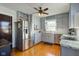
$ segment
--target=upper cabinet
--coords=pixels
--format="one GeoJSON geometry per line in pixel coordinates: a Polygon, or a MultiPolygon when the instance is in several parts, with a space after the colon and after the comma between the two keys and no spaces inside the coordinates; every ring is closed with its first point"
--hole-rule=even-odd
{"type": "Polygon", "coordinates": [[[69,28],[79,28],[79,3],[72,3],[71,5],[70,3],[70,7],[69,16],[69,28]]]}
{"type": "Polygon", "coordinates": [[[75,14],[74,17],[74,26],[77,28],[79,28],[79,12],[75,14]]]}
{"type": "Polygon", "coordinates": [[[69,26],[69,13],[64,13],[59,15],[58,15],[55,17],[57,21],[57,33],[59,33],[64,34],[62,33],[67,33],[69,26]]]}

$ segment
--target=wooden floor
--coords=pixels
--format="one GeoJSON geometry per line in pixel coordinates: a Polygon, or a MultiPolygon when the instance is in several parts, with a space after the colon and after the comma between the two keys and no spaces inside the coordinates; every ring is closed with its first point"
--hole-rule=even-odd
{"type": "Polygon", "coordinates": [[[52,44],[41,43],[37,45],[36,45],[31,48],[27,50],[22,52],[23,51],[14,50],[12,51],[12,55],[15,56],[60,56],[60,45],[56,45],[54,44],[50,45],[52,44]]]}

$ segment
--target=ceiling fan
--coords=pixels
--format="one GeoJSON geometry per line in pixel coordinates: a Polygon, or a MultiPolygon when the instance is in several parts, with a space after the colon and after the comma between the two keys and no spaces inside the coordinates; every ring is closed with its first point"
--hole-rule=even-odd
{"type": "Polygon", "coordinates": [[[49,9],[48,8],[42,9],[42,7],[35,8],[34,6],[35,11],[36,10],[38,11],[34,13],[38,13],[39,15],[43,15],[43,14],[47,15],[49,14],[45,12],[49,9]]]}

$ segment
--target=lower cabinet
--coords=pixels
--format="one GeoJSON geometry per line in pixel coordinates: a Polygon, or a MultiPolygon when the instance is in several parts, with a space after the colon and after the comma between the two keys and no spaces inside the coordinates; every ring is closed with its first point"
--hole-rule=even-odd
{"type": "Polygon", "coordinates": [[[54,34],[54,43],[56,44],[60,44],[60,42],[61,34],[54,34]]]}
{"type": "Polygon", "coordinates": [[[0,56],[9,56],[11,53],[11,46],[10,45],[6,45],[5,47],[0,48],[0,56]]]}
{"type": "Polygon", "coordinates": [[[42,41],[45,42],[50,43],[54,43],[54,34],[48,33],[43,33],[42,37],[42,41]]]}
{"type": "Polygon", "coordinates": [[[55,44],[53,43],[58,44],[60,44],[60,40],[61,34],[56,34],[47,33],[43,34],[42,38],[43,36],[42,41],[45,42],[50,43],[55,44]]]}
{"type": "Polygon", "coordinates": [[[67,47],[61,46],[61,56],[79,56],[79,49],[71,48],[72,47],[67,47]]]}
{"type": "Polygon", "coordinates": [[[41,33],[37,32],[35,34],[35,44],[37,44],[37,43],[41,42],[41,33]]]}

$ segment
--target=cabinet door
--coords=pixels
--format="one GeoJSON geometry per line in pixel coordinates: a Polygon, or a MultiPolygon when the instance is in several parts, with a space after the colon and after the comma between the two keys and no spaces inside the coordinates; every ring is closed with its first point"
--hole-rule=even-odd
{"type": "Polygon", "coordinates": [[[35,31],[35,44],[40,42],[41,40],[41,32],[40,34],[38,30],[36,33],[35,31]]]}
{"type": "Polygon", "coordinates": [[[58,29],[62,28],[62,15],[58,15],[56,16],[57,22],[57,27],[58,29]]]}
{"type": "Polygon", "coordinates": [[[70,8],[69,15],[69,28],[73,28],[74,26],[74,16],[72,12],[71,13],[71,9],[70,8]]]}
{"type": "Polygon", "coordinates": [[[43,37],[44,35],[43,42],[54,43],[54,34],[49,33],[45,33],[44,32],[43,37]]]}
{"type": "Polygon", "coordinates": [[[68,14],[64,14],[62,17],[62,28],[64,33],[67,34],[69,26],[69,19],[68,14]]]}
{"type": "Polygon", "coordinates": [[[57,22],[57,32],[60,33],[66,33],[69,25],[69,21],[67,20],[69,20],[68,13],[67,14],[63,14],[59,15],[56,16],[57,22]]]}
{"type": "Polygon", "coordinates": [[[77,28],[79,28],[79,13],[76,13],[74,17],[74,26],[77,28]]]}
{"type": "Polygon", "coordinates": [[[61,34],[54,34],[54,43],[59,44],[60,44],[60,40],[61,34]]]}

